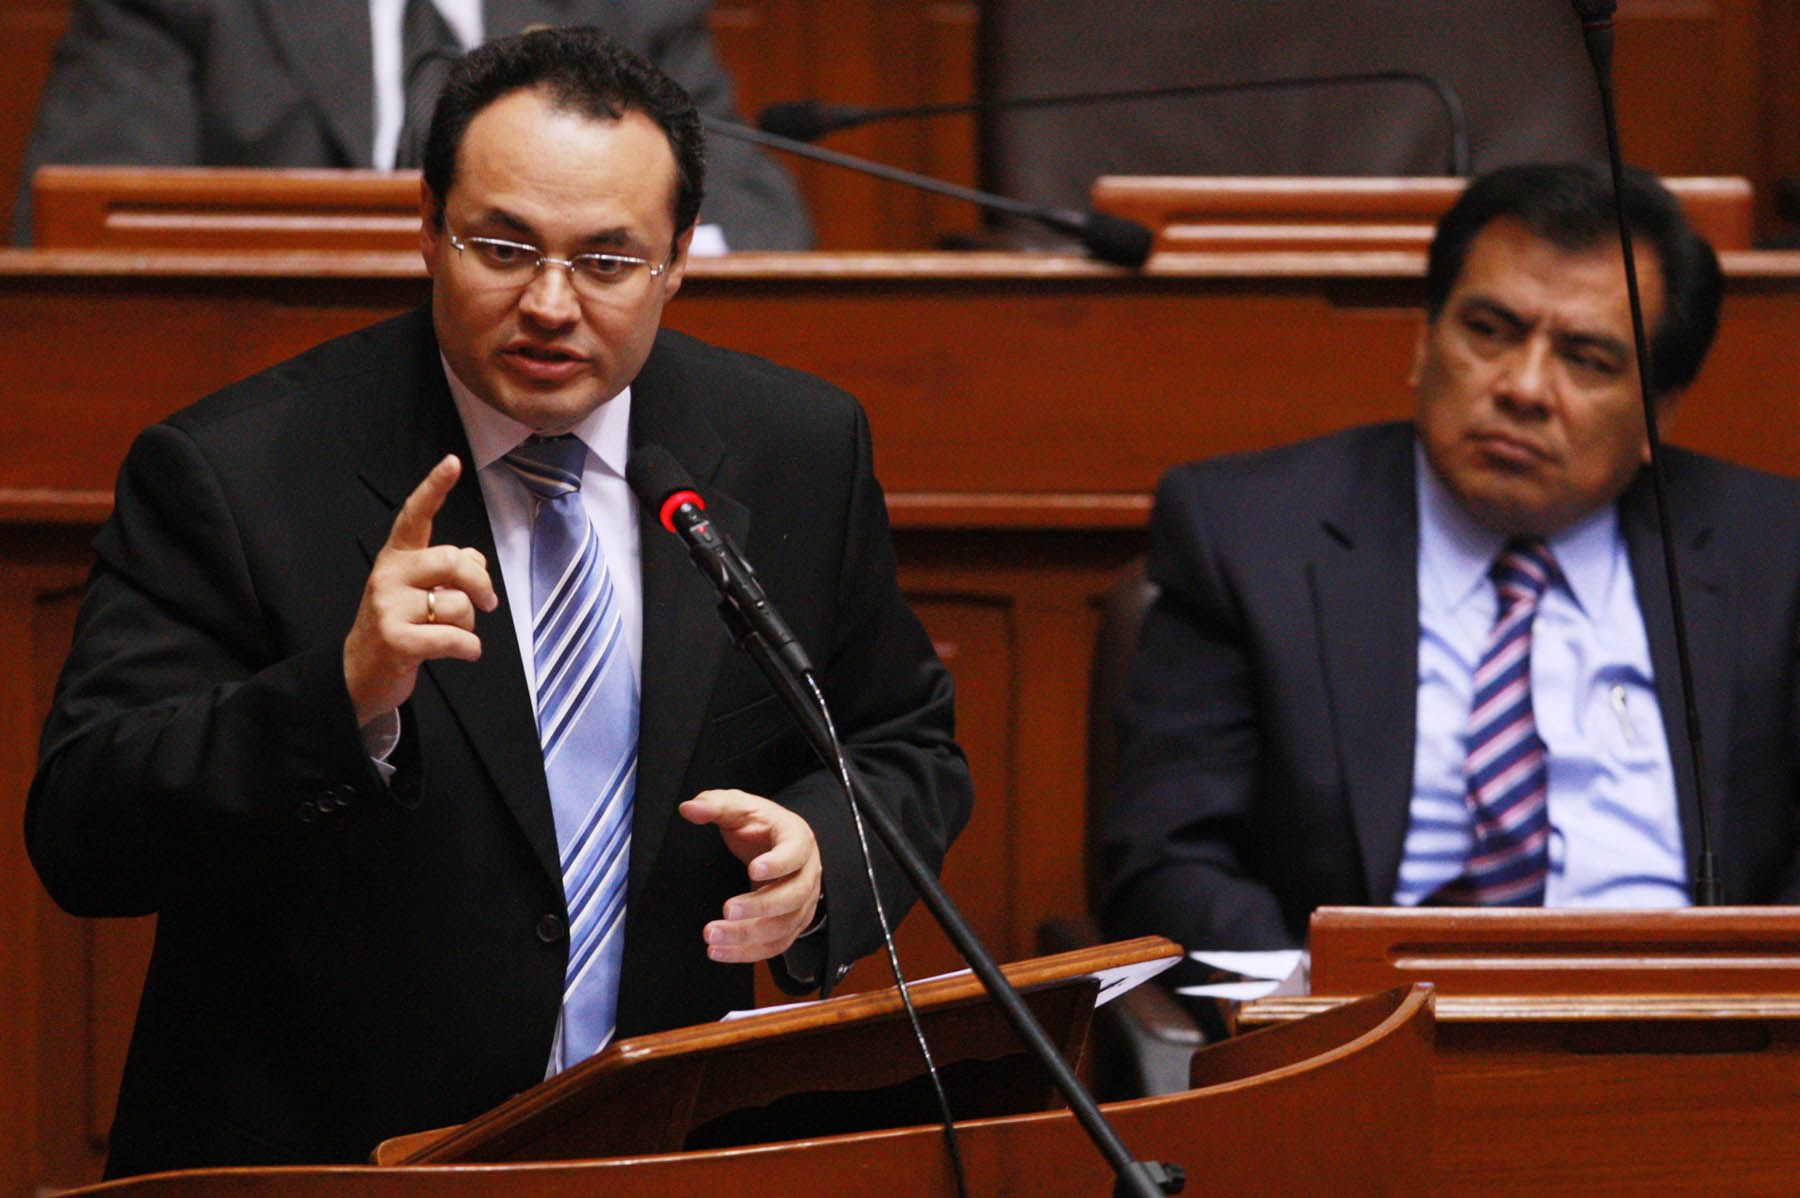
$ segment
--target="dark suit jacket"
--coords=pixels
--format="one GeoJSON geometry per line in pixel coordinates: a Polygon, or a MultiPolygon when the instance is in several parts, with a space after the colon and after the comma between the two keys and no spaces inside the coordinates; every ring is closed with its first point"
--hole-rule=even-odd
{"type": "MultiPolygon", "coordinates": [[[[1277,450],[1175,468],[1161,482],[1152,523],[1149,574],[1162,591],[1145,624],[1140,653],[1119,703],[1120,783],[1105,835],[1106,923],[1116,936],[1156,931],[1189,946],[1250,948],[1301,944],[1313,908],[1391,902],[1409,818],[1416,723],[1418,526],[1411,424],[1363,428],[1277,450]]],[[[1711,829],[1728,903],[1795,902],[1800,891],[1800,484],[1671,449],[1668,480],[1702,728],[1711,829]]],[[[1661,554],[1644,477],[1621,498],[1622,527],[1644,615],[1692,870],[1696,814],[1661,554]]]]}
{"type": "MultiPolygon", "coordinates": [[[[13,228],[15,244],[29,241],[30,178],[37,167],[46,163],[234,166],[369,167],[373,151],[373,68],[367,0],[78,0],[55,57],[27,152],[13,228]]],[[[654,62],[691,93],[702,114],[736,120],[730,85],[707,29],[705,0],[484,0],[485,33],[491,40],[536,25],[595,25],[654,62]]],[[[707,193],[700,219],[720,224],[735,249],[801,249],[811,245],[810,224],[791,180],[774,160],[748,144],[714,137],[708,143],[707,193]]]]}
{"type": "MultiPolygon", "coordinates": [[[[33,861],[54,899],[78,915],[158,914],[157,938],[120,1098],[110,1166],[116,1173],[224,1162],[360,1161],[382,1137],[465,1120],[544,1077],[568,950],[552,816],[513,626],[504,608],[478,619],[482,661],[428,663],[408,704],[391,787],[366,759],[342,678],[341,650],[369,568],[399,504],[442,453],[469,454],[424,310],[338,339],[220,393],[144,432],[129,453],[46,731],[25,825],[33,861]]],[[[811,657],[860,773],[934,864],[968,816],[967,766],[952,740],[951,682],[900,595],[864,417],[853,399],[817,380],[665,331],[634,386],[632,442],[665,445],[700,483],[716,523],[737,539],[811,657]]],[[[753,1003],[753,969],[708,961],[700,929],[747,880],[715,828],[686,825],[674,806],[703,788],[730,786],[776,797],[812,823],[825,861],[827,979],[879,942],[845,804],[752,664],[728,642],[712,589],[650,512],[641,514],[644,628],[640,745],[619,1029],[621,1036],[703,1021],[753,1003]]],[[[496,554],[473,472],[459,481],[435,524],[435,539],[496,554]]],[[[884,896],[895,919],[912,898],[883,856],[884,896]]]]}

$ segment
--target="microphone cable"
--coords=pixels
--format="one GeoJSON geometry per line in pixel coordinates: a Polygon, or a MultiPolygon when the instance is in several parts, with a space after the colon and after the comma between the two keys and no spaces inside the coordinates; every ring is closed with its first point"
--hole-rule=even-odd
{"type": "Polygon", "coordinates": [[[934,1057],[911,996],[911,984],[903,972],[889,920],[877,881],[865,825],[852,793],[854,782],[849,764],[824,697],[813,674],[809,671],[802,675],[833,749],[833,765],[850,810],[886,953],[897,990],[926,1069],[944,1127],[946,1145],[959,1198],[968,1198],[965,1171],[953,1114],[934,1057]]]}

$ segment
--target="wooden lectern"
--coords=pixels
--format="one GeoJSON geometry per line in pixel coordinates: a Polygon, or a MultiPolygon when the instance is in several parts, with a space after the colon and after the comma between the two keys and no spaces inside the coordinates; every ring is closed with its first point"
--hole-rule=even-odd
{"type": "Polygon", "coordinates": [[[1793,1193],[1800,1164],[1800,909],[1716,908],[1649,912],[1326,908],[1311,921],[1311,996],[1262,999],[1241,1009],[1241,1027],[1315,1014],[1355,995],[1428,980],[1438,989],[1433,1190],[1440,1193],[1793,1193]]]}
{"type": "MultiPolygon", "coordinates": [[[[1090,197],[1094,209],[1138,221],[1153,230],[1155,252],[1426,251],[1438,220],[1462,192],[1467,180],[1459,178],[1365,177],[1200,177],[1108,176],[1095,180],[1090,197]]],[[[1754,241],[1753,187],[1742,177],[1682,177],[1662,180],[1680,201],[1690,222],[1719,251],[1748,250],[1754,241]]]]}
{"type": "MultiPolygon", "coordinates": [[[[739,1092],[758,1102],[826,1090],[832,1103],[852,1108],[858,1087],[878,1089],[919,1067],[892,990],[631,1040],[459,1128],[390,1141],[380,1155],[393,1165],[194,1170],[127,1179],[76,1192],[113,1198],[395,1195],[767,1195],[852,1193],[872,1198],[954,1194],[942,1127],[919,1122],[905,1101],[869,1130],[828,1133],[799,1124],[760,1142],[692,1144],[693,1133],[739,1092]],[[634,1147],[621,1143],[620,1122],[651,1137],[634,1147]]],[[[1189,1192],[1390,1194],[1416,1191],[1425,1183],[1431,1105],[1431,996],[1428,986],[1405,987],[1205,1050],[1194,1059],[1194,1088],[1176,1095],[1111,1104],[1104,1109],[1134,1155],[1181,1165],[1190,1177],[1189,1192]]],[[[970,1194],[1105,1195],[1113,1190],[1108,1168],[1066,1110],[1040,1109],[974,1118],[959,1110],[958,1135],[970,1194]]],[[[982,1021],[1000,1019],[972,977],[961,975],[916,985],[915,997],[941,1069],[1002,1060],[1019,1050],[1010,1030],[982,1033],[982,1021]]],[[[1007,975],[1031,996],[1075,994],[1092,1006],[1093,970],[1166,957],[1180,951],[1158,937],[1009,965],[1007,975]]],[[[989,1099],[987,1106],[1048,1106],[1046,1083],[989,1099]]],[[[1087,1027],[1083,1002],[1075,1002],[1053,1037],[1087,1027]]]]}
{"type": "MultiPolygon", "coordinates": [[[[471,1163],[593,1158],[856,1132],[935,1121],[938,1116],[897,989],[886,989],[622,1041],[464,1125],[388,1140],[374,1154],[378,1164],[471,1163]]],[[[974,977],[966,972],[914,983],[910,992],[954,1111],[967,1118],[1048,1111],[1061,1103],[1049,1077],[1033,1059],[974,977]]],[[[1065,1058],[1079,1067],[1099,986],[1098,972],[1179,958],[1180,948],[1158,936],[1010,964],[1004,971],[1065,1058]]]]}

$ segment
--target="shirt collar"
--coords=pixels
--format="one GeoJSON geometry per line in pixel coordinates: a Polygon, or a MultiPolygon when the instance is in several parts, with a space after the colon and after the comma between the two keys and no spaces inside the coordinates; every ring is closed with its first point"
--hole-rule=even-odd
{"type": "MultiPolygon", "coordinates": [[[[467,387],[440,354],[449,387],[471,449],[477,471],[488,467],[533,434],[534,430],[482,401],[467,387]]],[[[603,403],[570,429],[607,471],[623,479],[629,451],[631,392],[629,385],[617,395],[603,403]]]]}
{"type": "Polygon", "coordinates": [[[1476,520],[1461,506],[1429,464],[1421,443],[1415,441],[1415,477],[1420,526],[1420,577],[1438,580],[1451,609],[1459,607],[1478,591],[1488,588],[1488,570],[1507,538],[1476,520]]]}
{"type": "MultiPolygon", "coordinates": [[[[1427,576],[1441,579],[1451,606],[1460,605],[1479,589],[1488,587],[1488,570],[1508,538],[1478,521],[1461,506],[1428,462],[1421,444],[1415,442],[1417,500],[1421,526],[1421,571],[1427,576]]],[[[1604,601],[1619,558],[1620,531],[1616,504],[1608,504],[1546,538],[1546,544],[1556,561],[1562,581],[1582,611],[1591,614],[1605,610],[1604,601]]]]}
{"type": "Polygon", "coordinates": [[[1620,529],[1616,504],[1610,503],[1550,536],[1546,542],[1557,563],[1562,577],[1580,609],[1592,618],[1606,610],[1606,596],[1622,557],[1620,529]]]}

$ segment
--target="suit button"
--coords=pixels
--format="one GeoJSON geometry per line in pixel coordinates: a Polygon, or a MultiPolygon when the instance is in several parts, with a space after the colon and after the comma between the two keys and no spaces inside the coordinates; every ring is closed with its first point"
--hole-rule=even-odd
{"type": "Polygon", "coordinates": [[[337,784],[328,789],[320,799],[320,807],[325,808],[328,802],[331,810],[338,810],[351,806],[356,797],[355,788],[347,784],[337,784]]]}
{"type": "Polygon", "coordinates": [[[404,810],[413,810],[418,807],[422,796],[422,788],[416,774],[407,773],[396,776],[390,784],[390,793],[395,802],[404,810]]]}
{"type": "Polygon", "coordinates": [[[314,822],[320,814],[320,808],[315,802],[308,800],[300,803],[297,807],[295,813],[297,819],[304,823],[314,822]]]}
{"type": "Polygon", "coordinates": [[[556,913],[548,913],[541,917],[536,928],[536,933],[541,942],[548,944],[558,942],[564,936],[564,919],[556,913]]]}

